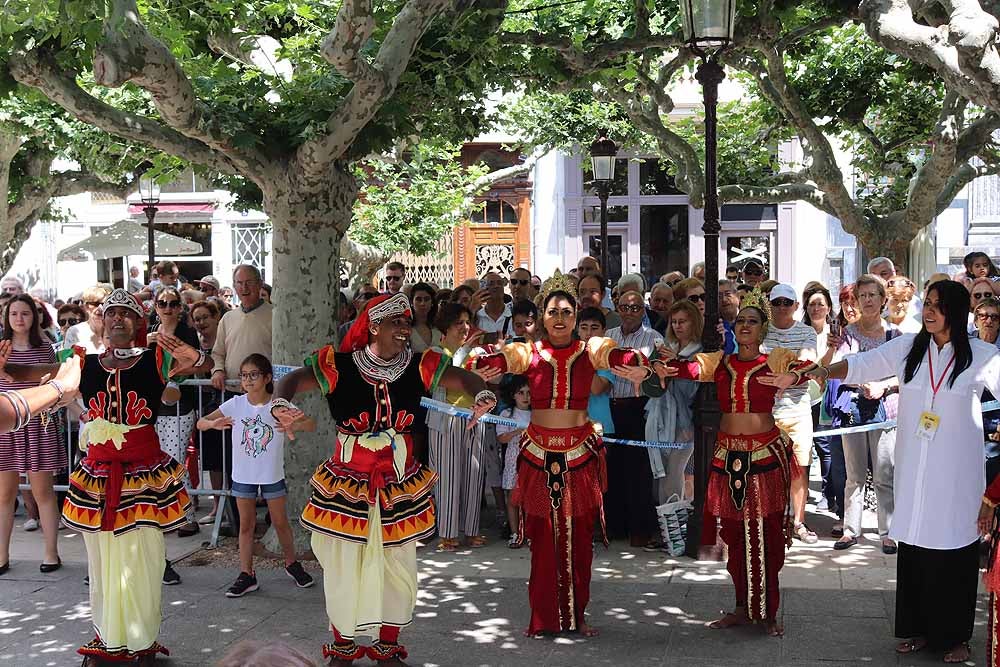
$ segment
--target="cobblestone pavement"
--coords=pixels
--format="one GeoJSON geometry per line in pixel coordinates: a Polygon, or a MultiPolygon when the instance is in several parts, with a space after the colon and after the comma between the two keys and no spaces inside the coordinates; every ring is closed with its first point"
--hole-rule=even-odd
{"type": "MultiPolygon", "coordinates": [[[[600,637],[584,640],[574,635],[534,640],[521,635],[528,619],[526,586],[530,555],[527,549],[511,552],[499,540],[482,549],[440,555],[430,546],[419,551],[421,583],[415,623],[401,635],[411,654],[407,664],[424,666],[537,665],[719,666],[920,665],[941,664],[941,655],[928,652],[901,659],[893,653],[894,557],[882,555],[875,534],[847,552],[833,552],[829,537],[810,547],[797,542],[788,554],[782,574],[782,617],[787,633],[782,639],[767,638],[758,627],[713,632],[704,626],[732,603],[732,592],[724,564],[677,559],[613,543],[609,549],[596,548],[589,622],[601,630],[600,637]]],[[[236,573],[231,569],[191,564],[208,560],[198,549],[205,534],[191,539],[167,538],[169,557],[175,558],[184,583],[164,589],[162,641],[173,654],[161,664],[172,667],[209,665],[240,639],[279,639],[300,647],[319,662],[322,642],[329,641],[318,570],[316,587],[300,591],[280,570],[258,570],[261,591],[233,601],[223,595],[236,573]]],[[[78,666],[75,648],[91,637],[82,539],[64,530],[59,545],[66,566],[50,576],[38,573],[39,533],[26,534],[16,527],[10,572],[0,579],[0,666],[78,666]]],[[[985,665],[985,602],[981,598],[971,664],[985,665]]],[[[815,513],[809,520],[820,535],[827,535],[833,518],[815,513]]]]}

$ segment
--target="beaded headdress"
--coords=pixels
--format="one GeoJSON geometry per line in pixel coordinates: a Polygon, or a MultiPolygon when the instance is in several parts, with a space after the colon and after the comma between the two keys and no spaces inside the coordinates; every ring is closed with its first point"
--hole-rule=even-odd
{"type": "Polygon", "coordinates": [[[400,315],[411,316],[410,302],[404,293],[400,292],[393,295],[380,295],[370,300],[363,311],[356,319],[341,343],[340,352],[354,352],[362,349],[368,344],[369,329],[372,324],[376,324],[386,319],[400,315]]]}
{"type": "Polygon", "coordinates": [[[112,307],[122,307],[131,311],[141,318],[145,315],[143,307],[138,299],[124,289],[118,288],[110,293],[104,300],[102,305],[105,311],[112,307]]]}
{"type": "Polygon", "coordinates": [[[550,293],[556,291],[565,291],[577,299],[577,287],[575,282],[567,275],[556,269],[554,274],[542,283],[538,297],[537,306],[540,308],[550,293]]]}

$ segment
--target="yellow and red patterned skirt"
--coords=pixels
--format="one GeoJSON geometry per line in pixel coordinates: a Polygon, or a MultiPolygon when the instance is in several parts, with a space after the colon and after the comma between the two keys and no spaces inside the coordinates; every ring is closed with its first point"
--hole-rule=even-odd
{"type": "Polygon", "coordinates": [[[369,532],[369,511],[372,504],[379,503],[383,547],[399,546],[429,537],[434,532],[435,518],[432,490],[439,476],[413,458],[411,434],[386,431],[381,434],[357,434],[339,433],[337,453],[317,468],[311,479],[312,491],[311,496],[301,515],[300,522],[307,530],[365,545],[369,532]]]}
{"type": "Polygon", "coordinates": [[[69,489],[63,507],[63,522],[69,527],[88,533],[107,531],[120,535],[142,527],[153,527],[165,532],[171,531],[186,523],[186,514],[191,502],[184,486],[185,470],[182,465],[161,451],[155,428],[151,425],[128,429],[119,448],[112,440],[90,443],[85,457],[69,477],[69,489]]]}

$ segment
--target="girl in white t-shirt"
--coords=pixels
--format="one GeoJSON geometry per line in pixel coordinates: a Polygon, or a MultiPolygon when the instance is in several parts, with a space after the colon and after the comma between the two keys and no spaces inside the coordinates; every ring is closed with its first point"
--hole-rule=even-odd
{"type": "MultiPolygon", "coordinates": [[[[243,361],[240,368],[240,381],[245,394],[232,397],[210,414],[198,420],[196,426],[200,431],[232,428],[232,492],[236,499],[240,522],[239,539],[240,573],[236,581],[225,594],[229,597],[240,597],[259,588],[253,567],[253,540],[257,517],[256,506],[258,494],[266,500],[270,517],[283,551],[286,572],[300,588],[312,586],[313,579],[296,559],[293,538],[286,511],[287,488],[285,484],[283,451],[284,437],[271,413],[271,402],[274,389],[272,379],[273,370],[270,362],[264,355],[252,354],[243,361]]],[[[315,422],[309,419],[305,430],[315,430],[315,422]]]]}
{"type": "MultiPolygon", "coordinates": [[[[520,509],[511,503],[511,496],[517,480],[517,462],[520,449],[519,442],[524,429],[503,425],[496,425],[497,441],[506,445],[502,478],[502,486],[505,491],[508,519],[511,530],[511,536],[508,543],[509,548],[516,549],[522,546],[523,535],[519,532],[520,509]]],[[[500,416],[525,424],[529,422],[531,413],[530,390],[526,376],[513,376],[507,391],[507,402],[514,405],[501,411],[500,416]]]]}

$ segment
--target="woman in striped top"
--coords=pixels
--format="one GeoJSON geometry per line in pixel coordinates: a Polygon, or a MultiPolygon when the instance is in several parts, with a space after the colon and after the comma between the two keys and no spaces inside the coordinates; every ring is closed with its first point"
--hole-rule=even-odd
{"type": "MultiPolygon", "coordinates": [[[[26,473],[39,511],[40,519],[45,539],[45,554],[39,570],[50,573],[60,567],[57,545],[59,509],[53,486],[54,473],[65,471],[68,464],[66,447],[59,434],[58,421],[43,413],[32,418],[25,428],[16,432],[0,435],[0,574],[5,573],[9,566],[9,546],[13,522],[14,499],[18,490],[19,476],[26,473]]],[[[13,341],[8,364],[53,364],[56,360],[52,346],[41,332],[35,304],[31,296],[19,295],[10,300],[3,317],[3,339],[13,341]]],[[[13,382],[0,380],[0,390],[23,389],[37,386],[37,382],[13,382]]]]}

